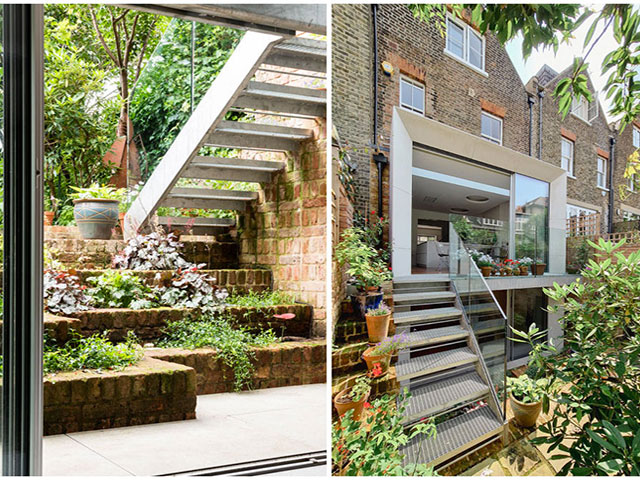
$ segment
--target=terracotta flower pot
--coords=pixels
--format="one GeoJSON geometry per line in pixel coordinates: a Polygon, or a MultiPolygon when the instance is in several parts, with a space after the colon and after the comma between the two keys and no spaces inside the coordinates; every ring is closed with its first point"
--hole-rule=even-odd
{"type": "Polygon", "coordinates": [[[524,265],[525,266],[520,266],[520,275],[528,275],[528,266],[524,265]]]}
{"type": "Polygon", "coordinates": [[[492,267],[490,266],[481,266],[480,268],[481,272],[484,277],[488,277],[491,275],[492,267]]]}
{"type": "Polygon", "coordinates": [[[380,287],[378,286],[368,286],[364,288],[367,293],[376,293],[380,291],[380,287]]]}
{"type": "Polygon", "coordinates": [[[374,350],[375,347],[368,347],[362,355],[363,360],[366,362],[369,373],[373,370],[376,364],[379,364],[382,370],[380,375],[386,374],[389,368],[391,359],[391,353],[380,355],[371,355],[370,352],[374,350]]]}
{"type": "Polygon", "coordinates": [[[353,420],[359,420],[362,414],[365,402],[367,401],[370,393],[370,390],[360,401],[356,402],[346,399],[346,394],[350,391],[350,387],[339,392],[334,399],[334,406],[338,412],[339,416],[341,416],[348,411],[354,409],[353,416],[353,420]]]}
{"type": "Polygon", "coordinates": [[[119,223],[122,234],[124,235],[125,227],[125,223],[124,219],[126,214],[126,212],[119,212],[118,216],[119,220],[119,223]]]}
{"type": "Polygon", "coordinates": [[[377,316],[369,315],[365,315],[369,342],[370,344],[374,343],[378,343],[387,337],[389,328],[389,323],[391,316],[390,312],[389,314],[377,316]]]}
{"type": "Polygon", "coordinates": [[[532,265],[534,274],[537,275],[543,275],[546,267],[546,263],[537,263],[539,264],[534,264],[532,265]]]}
{"type": "Polygon", "coordinates": [[[44,225],[49,226],[53,225],[53,221],[55,213],[56,212],[50,211],[45,211],[44,214],[44,225]]]}
{"type": "Polygon", "coordinates": [[[540,414],[542,407],[542,401],[531,403],[524,403],[517,400],[510,394],[510,403],[512,411],[513,412],[515,421],[520,425],[524,427],[534,427],[540,414]]]}

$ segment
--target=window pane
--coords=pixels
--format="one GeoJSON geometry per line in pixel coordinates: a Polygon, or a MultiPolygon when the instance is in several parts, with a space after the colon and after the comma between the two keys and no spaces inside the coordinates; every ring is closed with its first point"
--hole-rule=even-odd
{"type": "Polygon", "coordinates": [[[452,53],[456,55],[461,58],[464,58],[464,32],[463,28],[452,22],[448,20],[447,23],[447,49],[452,53]]]}
{"type": "Polygon", "coordinates": [[[633,129],[633,146],[636,148],[640,148],[640,129],[639,129],[635,127],[633,129]]]}
{"type": "Polygon", "coordinates": [[[492,123],[492,136],[500,142],[501,142],[502,138],[501,123],[502,122],[496,119],[491,119],[492,123]]]}
{"type": "Polygon", "coordinates": [[[413,100],[412,104],[415,109],[420,112],[424,112],[424,91],[422,88],[415,86],[412,86],[413,92],[413,100]]]}
{"type": "Polygon", "coordinates": [[[481,125],[481,131],[482,135],[491,136],[491,132],[490,117],[484,114],[482,114],[481,125]]]}
{"type": "Polygon", "coordinates": [[[412,103],[412,86],[406,81],[401,79],[401,96],[400,101],[401,105],[410,106],[412,103]]]}
{"type": "Polygon", "coordinates": [[[483,49],[482,40],[474,33],[470,31],[469,34],[469,63],[476,67],[480,69],[483,67],[482,63],[483,49]]]}

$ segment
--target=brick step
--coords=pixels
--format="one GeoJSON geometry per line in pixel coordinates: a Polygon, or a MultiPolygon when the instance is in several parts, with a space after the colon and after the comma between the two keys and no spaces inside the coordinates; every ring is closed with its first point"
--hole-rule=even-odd
{"type": "Polygon", "coordinates": [[[338,348],[334,348],[332,351],[331,366],[333,376],[347,374],[362,369],[363,365],[366,365],[362,357],[363,352],[370,346],[365,340],[364,342],[354,343],[338,348]]]}
{"type": "Polygon", "coordinates": [[[340,345],[349,344],[354,342],[367,341],[368,336],[367,335],[366,322],[358,318],[350,317],[349,318],[339,320],[337,324],[334,327],[334,345],[340,345]]]}

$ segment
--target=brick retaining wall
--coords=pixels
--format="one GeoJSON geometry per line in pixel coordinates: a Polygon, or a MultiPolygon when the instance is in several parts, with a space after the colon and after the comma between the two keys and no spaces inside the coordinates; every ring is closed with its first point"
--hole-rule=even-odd
{"type": "Polygon", "coordinates": [[[49,435],[91,430],[191,419],[195,418],[196,396],[196,373],[194,369],[178,364],[173,364],[150,358],[145,358],[137,364],[121,371],[85,372],[69,372],[47,375],[44,380],[44,434],[49,435]]]}
{"type": "MultiPolygon", "coordinates": [[[[252,376],[253,388],[258,389],[326,382],[326,341],[312,341],[310,342],[288,342],[277,344],[267,347],[255,348],[255,359],[253,363],[257,367],[252,376]]],[[[206,348],[193,350],[175,349],[147,349],[147,355],[155,358],[188,366],[196,369],[197,387],[197,395],[229,392],[234,391],[234,374],[232,369],[226,365],[222,359],[217,357],[215,350],[206,348]]]]}

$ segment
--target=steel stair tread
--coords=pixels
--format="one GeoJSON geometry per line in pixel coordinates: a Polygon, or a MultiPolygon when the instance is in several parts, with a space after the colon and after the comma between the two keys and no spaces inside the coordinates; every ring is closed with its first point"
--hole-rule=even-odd
{"type": "Polygon", "coordinates": [[[406,334],[407,347],[413,347],[432,344],[440,343],[457,339],[465,338],[469,336],[469,331],[458,325],[452,325],[454,326],[449,326],[411,332],[406,334]]]}
{"type": "Polygon", "coordinates": [[[469,347],[460,348],[437,352],[432,353],[418,357],[411,358],[404,361],[399,361],[396,365],[396,374],[399,381],[405,380],[432,373],[465,364],[472,363],[478,360],[478,357],[473,353],[469,347]]]}
{"type": "Polygon", "coordinates": [[[193,224],[195,226],[220,227],[231,227],[235,226],[235,219],[231,218],[220,218],[198,217],[178,217],[158,216],[158,223],[161,225],[173,224],[171,225],[181,226],[189,224],[193,224]]]}
{"type": "Polygon", "coordinates": [[[422,439],[423,435],[417,435],[400,451],[406,456],[404,460],[405,464],[420,463],[435,465],[462,452],[472,445],[483,441],[500,432],[503,427],[502,423],[488,406],[483,406],[461,415],[460,415],[438,425],[436,437],[422,439]]]}
{"type": "Polygon", "coordinates": [[[470,401],[489,393],[489,388],[476,371],[453,376],[412,389],[405,414],[405,422],[410,422],[442,412],[457,404],[470,401]]]}
{"type": "Polygon", "coordinates": [[[425,310],[401,312],[394,312],[393,316],[393,320],[396,325],[433,321],[446,318],[454,318],[459,316],[463,313],[459,308],[453,307],[442,307],[425,310]]]}
{"type": "Polygon", "coordinates": [[[265,136],[281,138],[292,140],[305,140],[313,137],[313,132],[309,129],[251,122],[230,121],[226,120],[220,122],[213,133],[231,133],[248,135],[265,136]]]}
{"type": "Polygon", "coordinates": [[[394,294],[393,297],[394,304],[399,304],[417,302],[425,300],[448,299],[455,298],[455,293],[448,291],[437,291],[435,292],[426,292],[408,293],[394,294]]]}

